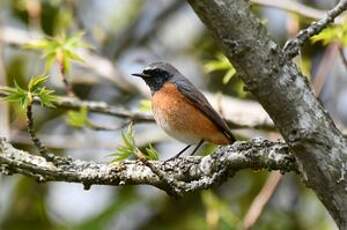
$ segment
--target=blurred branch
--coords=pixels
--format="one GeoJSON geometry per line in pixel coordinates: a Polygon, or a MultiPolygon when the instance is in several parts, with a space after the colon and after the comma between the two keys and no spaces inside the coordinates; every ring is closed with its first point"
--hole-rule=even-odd
{"type": "MultiPolygon", "coordinates": [[[[6,102],[0,102],[0,127],[1,127],[0,131],[0,135],[7,138],[10,136],[10,130],[9,126],[10,120],[9,111],[9,107],[6,102]]],[[[3,49],[3,43],[0,39],[0,85],[5,85],[7,84],[6,80],[6,76],[5,65],[3,57],[4,56],[3,49]]],[[[2,15],[0,15],[0,38],[1,36],[1,29],[3,25],[2,19],[2,15]]]]}
{"type": "MultiPolygon", "coordinates": [[[[78,65],[92,70],[103,78],[108,80],[118,86],[119,88],[128,92],[134,90],[135,88],[126,78],[123,73],[120,72],[109,59],[99,56],[93,53],[86,49],[80,48],[79,53],[80,57],[84,60],[84,64],[78,64],[78,65]]],[[[42,39],[43,35],[39,32],[27,31],[21,29],[17,29],[12,27],[5,26],[0,28],[0,42],[3,42],[5,44],[15,46],[21,46],[30,42],[34,40],[42,39]]]]}
{"type": "Polygon", "coordinates": [[[312,82],[313,90],[314,88],[317,97],[319,96],[322,89],[325,83],[327,77],[329,73],[338,54],[339,45],[336,43],[331,43],[326,49],[320,62],[317,70],[312,82]]]}
{"type": "Polygon", "coordinates": [[[344,52],[344,46],[343,48],[340,44],[338,48],[339,50],[340,56],[343,63],[347,70],[347,59],[344,52]]]}
{"type": "MultiPolygon", "coordinates": [[[[38,134],[41,141],[50,149],[54,149],[58,150],[62,149],[67,150],[91,151],[89,150],[101,149],[111,151],[119,147],[118,141],[121,141],[116,136],[112,139],[102,138],[96,138],[94,132],[85,129],[81,129],[76,131],[71,134],[46,134],[38,134]]],[[[136,135],[136,142],[137,146],[144,146],[149,144],[147,143],[156,143],[161,142],[167,140],[167,136],[164,136],[162,131],[159,129],[147,129],[142,132],[138,132],[136,135]]],[[[14,144],[18,144],[28,146],[32,146],[32,141],[30,137],[27,132],[11,129],[11,135],[8,141],[14,144]]]]}
{"type": "Polygon", "coordinates": [[[100,163],[89,161],[66,159],[63,164],[55,165],[46,161],[43,157],[31,155],[30,153],[15,148],[4,139],[0,138],[0,172],[7,175],[20,174],[34,178],[39,182],[58,181],[82,183],[87,190],[92,185],[132,185],[145,184],[154,186],[168,192],[174,187],[177,194],[181,196],[186,193],[209,188],[225,181],[228,177],[232,177],[236,172],[242,169],[249,168],[253,169],[280,170],[284,172],[292,171],[297,172],[297,166],[294,159],[289,153],[288,147],[282,142],[270,142],[265,140],[255,139],[249,142],[239,142],[231,146],[225,146],[218,149],[214,154],[202,157],[200,156],[192,156],[177,158],[165,163],[161,161],[151,161],[151,165],[165,177],[165,182],[149,169],[142,161],[128,160],[111,164],[107,163],[100,163]],[[170,189],[167,184],[168,180],[170,183],[170,189]]]}
{"type": "Polygon", "coordinates": [[[311,37],[319,33],[331,23],[343,12],[347,9],[347,0],[340,0],[338,4],[332,9],[328,11],[326,15],[318,21],[314,22],[308,27],[300,31],[295,38],[288,41],[286,43],[283,48],[283,51],[288,58],[290,59],[298,55],[300,49],[303,44],[311,37]]]}
{"type": "Polygon", "coordinates": [[[305,17],[314,19],[318,19],[322,18],[325,14],[325,11],[319,10],[305,5],[299,2],[297,2],[290,0],[251,0],[251,2],[261,5],[275,8],[283,10],[300,15],[305,17]]]}
{"type": "Polygon", "coordinates": [[[253,201],[244,219],[243,226],[245,230],[248,230],[252,228],[258,219],[262,212],[265,206],[268,202],[272,196],[279,184],[281,180],[282,176],[282,174],[276,171],[271,173],[266,182],[259,193],[253,201]]]}
{"type": "Polygon", "coordinates": [[[177,11],[185,2],[182,0],[172,0],[174,1],[169,1],[162,7],[157,6],[156,10],[154,12],[153,5],[154,1],[146,1],[143,6],[141,12],[134,22],[133,22],[120,33],[123,36],[114,36],[110,35],[110,40],[105,45],[102,52],[108,56],[114,59],[118,57],[121,53],[132,45],[137,45],[146,42],[149,38],[155,34],[157,30],[161,28],[161,25],[165,19],[169,17],[173,13],[177,11]]]}
{"type": "MultiPolygon", "coordinates": [[[[225,118],[232,129],[248,128],[268,130],[273,130],[275,129],[271,120],[259,104],[251,101],[245,101],[226,97],[221,103],[224,108],[225,118]]],[[[148,122],[154,122],[153,116],[149,114],[141,112],[132,112],[123,108],[110,105],[104,102],[90,101],[84,101],[74,97],[59,97],[55,103],[56,106],[67,109],[79,110],[80,108],[85,107],[91,112],[94,112],[109,115],[134,121],[135,123],[148,122]]],[[[0,86],[0,98],[6,96],[6,94],[2,89],[5,87],[0,86]]],[[[208,96],[212,104],[217,103],[217,99],[211,98],[211,95],[208,96]]],[[[37,105],[40,103],[39,99],[35,97],[34,101],[37,105]]]]}

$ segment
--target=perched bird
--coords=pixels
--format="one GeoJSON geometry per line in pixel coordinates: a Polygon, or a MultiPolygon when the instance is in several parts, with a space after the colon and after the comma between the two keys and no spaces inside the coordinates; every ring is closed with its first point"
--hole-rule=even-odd
{"type": "Polygon", "coordinates": [[[133,76],[141,77],[150,88],[152,96],[152,109],[156,123],[169,135],[180,141],[189,144],[185,148],[180,151],[175,157],[179,156],[189,148],[193,144],[197,144],[196,148],[192,151],[192,156],[205,141],[220,145],[232,144],[235,140],[226,123],[212,107],[204,95],[186,78],[174,67],[168,63],[161,62],[157,62],[151,64],[144,69],[142,73],[134,73],[133,76]]]}

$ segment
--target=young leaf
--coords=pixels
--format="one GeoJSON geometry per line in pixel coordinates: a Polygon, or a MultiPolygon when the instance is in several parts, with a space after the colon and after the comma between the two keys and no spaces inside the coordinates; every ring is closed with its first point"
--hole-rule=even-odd
{"type": "Polygon", "coordinates": [[[41,102],[41,106],[54,107],[54,102],[56,101],[56,97],[53,90],[50,90],[44,87],[44,84],[48,78],[47,76],[35,76],[29,81],[28,86],[28,90],[26,90],[22,88],[15,82],[14,83],[15,86],[13,88],[9,87],[4,88],[3,90],[7,95],[4,99],[10,102],[17,102],[24,108],[25,108],[30,104],[31,104],[34,97],[38,97],[41,102]]]}
{"type": "Polygon", "coordinates": [[[24,45],[24,48],[38,50],[42,52],[43,56],[46,60],[45,69],[47,72],[55,61],[64,66],[65,70],[69,70],[70,62],[73,61],[83,62],[83,59],[77,54],[76,49],[84,47],[88,47],[88,45],[82,41],[83,33],[78,33],[76,36],[66,37],[64,34],[60,36],[52,38],[45,38],[41,40],[35,41],[24,45]]]}
{"type": "Polygon", "coordinates": [[[115,158],[111,161],[114,162],[121,161],[127,159],[133,155],[136,155],[140,150],[136,147],[134,137],[133,127],[132,122],[128,127],[127,131],[126,132],[122,132],[123,145],[117,148],[115,152],[115,153],[110,154],[115,158]]]}
{"type": "Polygon", "coordinates": [[[4,99],[9,102],[14,102],[19,103],[22,108],[26,108],[29,102],[28,97],[28,91],[27,91],[23,89],[15,82],[15,86],[14,88],[8,87],[5,88],[4,91],[7,95],[4,99]]]}
{"type": "Polygon", "coordinates": [[[117,150],[113,153],[110,155],[114,157],[112,161],[113,162],[121,161],[129,158],[133,156],[144,158],[148,160],[158,160],[159,158],[159,154],[157,150],[150,144],[146,149],[146,153],[145,154],[136,146],[134,137],[134,133],[132,124],[130,124],[126,132],[122,132],[123,145],[117,148],[117,150]]]}
{"type": "Polygon", "coordinates": [[[216,59],[207,62],[204,67],[205,67],[206,72],[210,72],[222,70],[226,70],[230,68],[232,66],[229,61],[223,54],[220,53],[216,55],[216,59]]]}
{"type": "Polygon", "coordinates": [[[324,45],[326,45],[333,42],[338,42],[344,46],[347,46],[347,23],[343,23],[343,24],[332,26],[330,26],[328,27],[318,34],[310,38],[313,43],[321,41],[323,44],[324,45]]]}
{"type": "Polygon", "coordinates": [[[224,76],[223,79],[223,83],[224,85],[228,84],[232,77],[235,75],[236,71],[234,68],[230,68],[224,76]]]}
{"type": "Polygon", "coordinates": [[[68,125],[73,126],[71,127],[81,128],[85,126],[89,123],[88,114],[88,109],[85,107],[80,107],[82,108],[78,111],[70,111],[67,113],[67,117],[66,121],[68,125]]]}
{"type": "Polygon", "coordinates": [[[159,153],[150,143],[149,145],[146,149],[146,159],[151,160],[158,160],[159,158],[159,153]]]}
{"type": "Polygon", "coordinates": [[[40,90],[37,94],[38,97],[40,98],[41,106],[46,107],[48,107],[55,108],[54,102],[55,103],[57,101],[57,97],[54,95],[54,91],[48,89],[44,87],[40,89],[40,90]]]}
{"type": "Polygon", "coordinates": [[[151,101],[149,100],[141,100],[140,102],[139,109],[140,111],[145,112],[150,112],[152,110],[151,105],[151,101]]]}
{"type": "Polygon", "coordinates": [[[205,71],[208,73],[216,71],[226,71],[225,75],[223,77],[223,84],[227,84],[234,75],[235,75],[236,71],[235,69],[229,61],[223,54],[219,53],[216,58],[215,60],[208,61],[205,65],[205,71]]]}
{"type": "Polygon", "coordinates": [[[35,93],[40,90],[41,90],[41,89],[46,81],[47,81],[48,77],[49,76],[44,75],[40,75],[40,76],[33,77],[29,82],[28,87],[28,91],[34,93],[35,93]]]}

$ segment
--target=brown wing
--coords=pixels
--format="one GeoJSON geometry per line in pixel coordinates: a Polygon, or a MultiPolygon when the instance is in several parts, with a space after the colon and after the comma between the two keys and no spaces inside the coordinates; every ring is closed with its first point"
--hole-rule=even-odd
{"type": "Polygon", "coordinates": [[[235,138],[232,134],[226,123],[220,116],[212,107],[204,95],[190,82],[186,79],[182,77],[183,78],[179,78],[173,79],[173,83],[175,83],[179,91],[187,98],[188,98],[192,105],[193,105],[197,108],[207,116],[225,135],[230,141],[230,143],[231,143],[235,142],[235,138]]]}

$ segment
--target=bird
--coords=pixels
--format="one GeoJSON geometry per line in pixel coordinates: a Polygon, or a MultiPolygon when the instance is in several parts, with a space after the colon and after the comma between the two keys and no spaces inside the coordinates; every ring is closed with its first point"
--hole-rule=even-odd
{"type": "Polygon", "coordinates": [[[133,76],[142,78],[150,89],[151,93],[152,110],[155,121],[168,135],[188,145],[172,158],[177,158],[194,144],[198,144],[191,153],[192,156],[205,141],[219,145],[233,144],[236,140],[225,121],[213,108],[204,95],[181,73],[173,66],[166,62],[154,62],[145,67],[141,73],[132,73],[133,76]]]}

